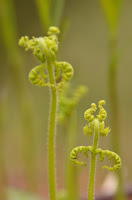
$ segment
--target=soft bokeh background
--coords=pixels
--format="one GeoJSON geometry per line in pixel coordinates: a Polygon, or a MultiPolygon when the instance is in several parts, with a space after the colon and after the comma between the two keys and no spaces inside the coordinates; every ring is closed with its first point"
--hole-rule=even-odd
{"type": "MultiPolygon", "coordinates": [[[[68,26],[60,48],[60,52],[58,56],[58,60],[67,61],[72,64],[74,71],[72,82],[73,86],[81,84],[86,85],[89,89],[87,94],[80,103],[77,109],[77,115],[78,121],[76,131],[77,145],[91,145],[92,139],[86,139],[83,133],[83,126],[86,124],[84,118],[84,111],[91,106],[89,105],[93,102],[97,103],[101,99],[106,99],[106,105],[105,107],[108,112],[108,117],[105,124],[111,127],[110,104],[107,87],[108,69],[108,31],[106,22],[98,0],[85,0],[81,1],[77,0],[67,0],[63,13],[62,18],[68,21],[68,26]]],[[[17,93],[13,84],[11,68],[11,63],[10,56],[5,47],[5,43],[3,38],[3,34],[0,33],[0,66],[1,70],[0,77],[0,84],[2,103],[1,109],[5,105],[4,125],[3,129],[5,140],[5,152],[6,168],[8,175],[8,184],[15,187],[26,188],[24,176],[24,165],[22,157],[22,134],[22,124],[20,115],[19,100],[17,102],[17,93]]],[[[132,137],[131,118],[132,108],[131,104],[132,100],[132,53],[132,28],[131,24],[132,18],[132,0],[127,0],[123,2],[120,21],[119,42],[119,47],[120,59],[118,69],[117,83],[119,103],[120,113],[120,139],[119,143],[121,148],[124,177],[125,184],[131,183],[132,177],[132,162],[131,155],[132,151],[131,146],[132,137]]],[[[30,103],[32,107],[33,122],[36,140],[37,162],[36,168],[38,176],[39,191],[46,196],[48,192],[47,147],[47,136],[49,112],[49,92],[47,88],[42,88],[31,85],[28,79],[28,74],[31,68],[38,64],[37,60],[32,56],[31,52],[26,52],[20,47],[18,47],[22,62],[22,70],[25,80],[22,84],[27,86],[30,97],[30,103]]],[[[15,17],[18,33],[15,45],[17,45],[20,37],[24,35],[33,36],[43,36],[47,32],[46,28],[44,33],[35,2],[32,0],[27,0],[20,1],[14,0],[13,2],[15,9],[15,17]]],[[[64,163],[66,152],[66,146],[65,137],[62,131],[62,127],[57,124],[56,139],[56,165],[58,188],[64,188],[64,163]]],[[[80,189],[83,194],[87,191],[89,167],[80,169],[80,189]]],[[[97,188],[99,190],[108,172],[101,168],[102,164],[98,163],[96,178],[97,188]]],[[[112,150],[110,142],[111,138],[111,132],[107,138],[100,138],[100,145],[104,149],[112,150]]],[[[21,101],[26,101],[26,94],[21,101]]],[[[18,78],[16,73],[16,79],[18,78]]]]}

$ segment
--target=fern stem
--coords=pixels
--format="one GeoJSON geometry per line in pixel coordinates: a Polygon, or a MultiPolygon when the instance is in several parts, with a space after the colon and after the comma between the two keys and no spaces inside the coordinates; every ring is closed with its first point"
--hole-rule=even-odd
{"type": "MultiPolygon", "coordinates": [[[[96,154],[93,152],[91,155],[91,165],[90,172],[89,187],[88,196],[88,200],[93,200],[94,196],[94,186],[95,178],[96,162],[96,154]]],[[[95,126],[95,132],[93,145],[94,151],[95,151],[98,145],[98,140],[99,128],[99,124],[98,119],[96,119],[94,120],[95,126]]]]}
{"type": "Polygon", "coordinates": [[[94,194],[94,186],[95,176],[96,162],[96,156],[95,155],[91,155],[91,163],[90,176],[89,185],[88,200],[93,200],[94,194]]]}
{"type": "MultiPolygon", "coordinates": [[[[48,146],[49,144],[48,156],[49,162],[48,160],[49,166],[49,187],[50,199],[52,200],[56,200],[56,192],[55,175],[55,126],[56,122],[57,104],[57,93],[56,88],[52,87],[50,88],[51,92],[51,105],[50,114],[49,123],[48,146]]],[[[56,85],[54,73],[53,66],[51,59],[50,54],[47,48],[45,48],[45,44],[43,40],[44,39],[40,39],[40,43],[45,53],[47,60],[47,66],[49,77],[50,84],[55,86],[56,85]]]]}
{"type": "MultiPolygon", "coordinates": [[[[55,91],[52,87],[51,89],[51,109],[50,114],[49,131],[49,140],[48,138],[49,148],[48,154],[49,160],[49,182],[50,198],[51,200],[55,200],[56,198],[56,194],[55,177],[55,151],[54,153],[55,145],[55,124],[56,118],[57,102],[57,96],[56,89],[55,91]]],[[[54,82],[54,79],[53,80],[54,82]]]]}

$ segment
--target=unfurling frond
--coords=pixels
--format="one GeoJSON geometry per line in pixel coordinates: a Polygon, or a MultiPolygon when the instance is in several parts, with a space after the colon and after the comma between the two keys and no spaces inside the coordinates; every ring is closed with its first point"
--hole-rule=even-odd
{"type": "Polygon", "coordinates": [[[56,27],[50,27],[48,32],[48,36],[36,38],[34,37],[33,36],[30,40],[28,36],[22,37],[19,41],[19,45],[25,48],[26,52],[27,50],[31,50],[33,53],[33,54],[41,63],[40,65],[36,67],[31,70],[29,75],[29,79],[33,85],[34,84],[40,86],[48,86],[56,89],[60,92],[61,92],[66,82],[68,82],[72,77],[73,73],[73,69],[71,65],[69,63],[65,62],[58,62],[56,58],[56,54],[58,50],[58,46],[59,44],[58,39],[58,35],[60,32],[58,28],[56,27]],[[54,85],[50,83],[49,72],[50,74],[51,69],[52,67],[54,71],[56,71],[55,75],[56,77],[55,78],[56,80],[60,78],[60,81],[55,83],[54,85]],[[43,71],[43,68],[46,68],[47,72],[47,74],[46,75],[43,71]]]}
{"type": "Polygon", "coordinates": [[[86,124],[83,129],[85,135],[90,136],[94,135],[94,139],[93,146],[81,146],[74,148],[71,152],[70,157],[72,162],[77,165],[82,165],[86,166],[86,163],[78,160],[78,153],[84,152],[83,153],[87,158],[88,154],[88,151],[90,151],[91,155],[91,160],[94,159],[92,160],[96,159],[97,154],[99,154],[99,161],[103,161],[106,154],[108,156],[109,160],[114,159],[114,163],[115,162],[113,167],[103,166],[103,168],[106,168],[111,171],[117,171],[121,166],[121,160],[119,156],[115,153],[111,151],[107,150],[103,150],[100,148],[97,149],[98,143],[98,139],[99,135],[102,136],[108,136],[106,135],[110,132],[110,128],[108,127],[105,128],[105,125],[104,120],[105,120],[107,116],[107,112],[106,111],[103,107],[102,105],[106,104],[104,100],[100,100],[102,101],[99,101],[99,113],[96,117],[92,114],[96,111],[97,108],[95,103],[92,103],[91,106],[93,107],[85,111],[84,115],[85,119],[90,123],[88,124],[86,124]]]}

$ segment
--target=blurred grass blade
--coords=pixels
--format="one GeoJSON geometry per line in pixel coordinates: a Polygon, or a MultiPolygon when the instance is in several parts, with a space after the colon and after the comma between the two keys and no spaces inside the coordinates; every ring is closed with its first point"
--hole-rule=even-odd
{"type": "Polygon", "coordinates": [[[0,21],[2,28],[2,32],[0,33],[2,33],[4,38],[5,38],[6,45],[9,47],[9,45],[15,45],[17,36],[16,19],[16,18],[12,2],[11,0],[1,0],[0,3],[0,21]],[[8,22],[8,27],[7,24],[7,20],[8,22]],[[11,39],[12,37],[12,41],[11,39]]]}
{"type": "Polygon", "coordinates": [[[24,164],[27,183],[28,189],[32,190],[33,191],[37,191],[38,184],[37,183],[37,177],[36,168],[37,164],[36,159],[36,145],[35,147],[36,141],[34,127],[34,119],[32,111],[32,106],[30,97],[29,92],[26,86],[25,82],[25,78],[23,66],[23,63],[18,47],[17,27],[16,20],[14,5],[14,1],[12,0],[1,0],[0,9],[0,24],[3,42],[6,48],[7,57],[8,62],[8,71],[10,71],[9,76],[11,80],[11,87],[13,84],[13,88],[15,93],[15,98],[17,102],[19,111],[19,119],[21,119],[21,124],[22,149],[24,164]]]}
{"type": "Polygon", "coordinates": [[[64,9],[65,4],[65,0],[58,0],[54,1],[50,0],[35,0],[38,10],[38,13],[45,32],[49,29],[47,28],[52,25],[57,26],[59,27],[61,23],[62,14],[64,9]]]}
{"type": "Polygon", "coordinates": [[[12,69],[15,73],[15,74],[19,73],[22,74],[21,72],[20,65],[17,64],[21,62],[20,60],[20,56],[18,52],[17,37],[17,27],[16,18],[14,10],[14,8],[12,0],[1,0],[0,3],[0,20],[1,36],[2,34],[4,44],[6,48],[6,50],[8,54],[9,60],[12,62],[10,63],[15,63],[11,65],[12,69]],[[15,64],[16,62],[16,66],[15,64]]]}
{"type": "Polygon", "coordinates": [[[53,17],[53,21],[52,19],[53,22],[53,25],[58,26],[60,26],[61,22],[62,15],[65,5],[65,0],[56,0],[54,12],[53,15],[54,13],[53,17]]]}
{"type": "MultiPolygon", "coordinates": [[[[8,184],[8,180],[6,166],[5,149],[6,130],[7,124],[6,125],[7,119],[7,111],[8,107],[7,104],[7,100],[8,94],[7,96],[7,91],[4,87],[3,91],[0,90],[0,195],[0,199],[5,200],[7,199],[7,194],[5,188],[6,188],[8,184]]],[[[1,89],[3,87],[0,88],[1,89]]]]}
{"type": "MultiPolygon", "coordinates": [[[[120,10],[121,4],[123,0],[100,0],[102,6],[107,20],[109,31],[109,62],[108,81],[108,88],[110,101],[111,105],[112,125],[112,132],[111,143],[113,151],[115,151],[121,156],[120,148],[119,144],[120,138],[120,128],[119,119],[120,121],[119,103],[117,87],[116,82],[117,84],[117,68],[119,64],[118,47],[118,31],[119,27],[118,26],[120,14],[120,10]],[[117,120],[118,118],[118,122],[117,120]]],[[[119,170],[118,175],[119,184],[117,190],[115,199],[118,200],[125,200],[125,197],[123,189],[124,188],[123,183],[123,177],[122,172],[123,171],[119,170]]]]}
{"type": "MultiPolygon", "coordinates": [[[[74,199],[79,200],[79,186],[78,181],[79,177],[78,168],[74,165],[72,163],[68,156],[67,156],[66,163],[66,178],[66,182],[67,194],[68,200],[72,200],[74,199]]],[[[77,119],[77,114],[76,110],[73,110],[71,114],[71,116],[69,116],[68,126],[67,138],[67,142],[68,146],[67,155],[69,155],[70,155],[70,151],[73,146],[75,146],[76,140],[76,135],[77,119]]]]}
{"type": "Polygon", "coordinates": [[[51,24],[51,1],[49,0],[35,0],[36,2],[36,6],[37,4],[39,16],[43,25],[43,28],[46,33],[48,29],[51,24]]]}
{"type": "Polygon", "coordinates": [[[111,32],[116,32],[117,30],[118,25],[118,21],[120,13],[120,10],[121,4],[123,0],[100,0],[101,4],[105,14],[106,18],[108,22],[109,27],[111,32]]]}

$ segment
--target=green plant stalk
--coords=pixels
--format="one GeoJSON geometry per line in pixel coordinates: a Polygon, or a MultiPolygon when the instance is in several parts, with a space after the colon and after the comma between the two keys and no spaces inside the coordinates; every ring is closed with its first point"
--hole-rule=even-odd
{"type": "Polygon", "coordinates": [[[8,181],[6,169],[5,164],[5,154],[4,156],[5,149],[4,142],[5,142],[3,134],[4,134],[2,129],[0,132],[1,136],[0,147],[0,187],[1,185],[0,190],[0,199],[5,200],[7,200],[7,194],[6,190],[7,191],[6,189],[8,185],[8,181]]]}
{"type": "Polygon", "coordinates": [[[117,37],[115,35],[111,35],[110,37],[109,44],[109,65],[108,78],[109,94],[111,103],[112,119],[112,126],[114,134],[113,132],[112,137],[112,144],[114,149],[118,149],[116,150],[119,151],[118,147],[119,145],[118,143],[119,139],[118,134],[119,136],[119,112],[118,101],[116,85],[117,75],[117,68],[118,64],[117,51],[117,37]]]}
{"type": "Polygon", "coordinates": [[[0,187],[1,185],[0,190],[0,199],[5,200],[7,200],[7,191],[6,189],[8,185],[8,180],[6,168],[6,164],[5,161],[6,163],[5,154],[5,137],[6,139],[5,135],[6,133],[5,129],[6,131],[7,114],[7,89],[6,91],[2,91],[2,87],[1,86],[0,101],[0,187]],[[6,92],[6,94],[2,94],[4,93],[6,92]]]}
{"type": "MultiPolygon", "coordinates": [[[[51,87],[51,108],[50,112],[49,127],[49,136],[48,140],[49,148],[48,152],[49,166],[49,185],[50,199],[52,200],[56,200],[56,193],[55,176],[55,131],[57,107],[57,92],[55,88],[51,87]]],[[[53,66],[51,62],[51,58],[49,53],[47,49],[46,47],[45,49],[45,45],[42,38],[41,40],[40,38],[40,43],[42,47],[44,50],[47,60],[48,71],[50,82],[52,85],[56,85],[54,73],[53,68],[53,66]]]]}
{"type": "Polygon", "coordinates": [[[54,13],[53,20],[52,20],[54,25],[59,26],[60,26],[62,14],[64,9],[65,4],[65,0],[56,0],[54,13]]]}
{"type": "Polygon", "coordinates": [[[25,82],[24,78],[23,67],[21,58],[20,54],[16,45],[17,35],[16,17],[15,15],[14,6],[12,0],[2,0],[1,3],[0,9],[1,13],[0,19],[1,23],[3,40],[9,57],[10,63],[10,68],[11,66],[10,73],[11,77],[15,91],[16,95],[15,98],[16,98],[19,105],[20,113],[20,117],[22,121],[22,127],[24,127],[22,132],[23,154],[24,159],[25,163],[25,170],[27,185],[28,189],[32,189],[30,190],[35,191],[37,190],[37,184],[36,180],[35,171],[36,162],[34,161],[35,153],[36,153],[34,144],[35,142],[33,138],[33,134],[34,130],[33,131],[32,115],[32,111],[29,94],[27,87],[23,84],[25,82]],[[25,101],[26,98],[26,103],[25,101]]]}
{"type": "MultiPolygon", "coordinates": [[[[52,87],[51,89],[51,93],[52,97],[51,102],[50,121],[49,124],[50,122],[49,129],[49,153],[48,151],[49,157],[49,184],[50,196],[51,200],[55,200],[56,199],[56,195],[55,178],[55,150],[54,152],[55,146],[55,126],[56,116],[57,102],[57,98],[56,89],[55,91],[52,87]]],[[[53,78],[52,75],[50,78],[53,78]]],[[[53,80],[52,84],[54,81],[54,79],[52,79],[53,80]]],[[[50,80],[51,81],[51,79],[50,80]]]]}
{"type": "MultiPolygon", "coordinates": [[[[101,0],[101,4],[104,11],[108,26],[109,34],[109,62],[108,81],[108,87],[110,100],[111,104],[112,122],[113,133],[111,139],[112,139],[111,142],[113,149],[120,153],[120,149],[119,145],[120,137],[119,132],[120,134],[119,125],[119,117],[120,119],[119,112],[119,105],[116,81],[117,81],[117,69],[119,61],[118,56],[118,36],[119,22],[122,0],[115,1],[109,0],[107,3],[105,0],[101,0]]],[[[121,169],[118,173],[118,180],[119,182],[116,197],[116,199],[120,200],[124,200],[125,198],[124,194],[123,193],[123,185],[122,174],[121,169]]]]}
{"type": "Polygon", "coordinates": [[[5,134],[5,116],[4,116],[7,110],[6,111],[6,107],[5,103],[4,103],[0,101],[0,109],[1,107],[0,112],[0,187],[1,185],[0,190],[0,199],[5,200],[7,199],[7,194],[6,189],[8,182],[7,174],[6,170],[5,161],[5,136],[4,138],[5,134]]]}
{"type": "Polygon", "coordinates": [[[48,151],[49,157],[49,184],[50,196],[51,200],[55,200],[56,199],[56,195],[55,178],[55,150],[54,152],[55,146],[55,125],[56,117],[57,101],[57,96],[56,91],[52,88],[51,87],[51,92],[52,96],[51,105],[50,120],[49,133],[49,153],[48,151]]]}
{"type": "MultiPolygon", "coordinates": [[[[78,190],[79,190],[78,183],[78,170],[71,162],[68,156],[67,156],[66,163],[66,181],[67,195],[67,199],[70,200],[77,199],[75,200],[79,199],[78,194],[79,193],[78,190]]],[[[67,147],[69,150],[67,154],[68,155],[70,154],[70,151],[75,144],[76,138],[76,124],[77,126],[76,112],[77,111],[73,110],[70,117],[69,116],[69,121],[66,122],[68,122],[67,125],[68,129],[67,134],[67,138],[68,142],[67,147]]]]}
{"type": "MultiPolygon", "coordinates": [[[[120,116],[119,115],[119,107],[118,94],[116,86],[117,75],[118,59],[117,55],[118,51],[118,42],[117,38],[118,38],[116,34],[110,34],[109,45],[109,57],[110,55],[109,62],[109,66],[108,79],[108,83],[109,93],[111,105],[112,122],[112,126],[113,132],[111,138],[111,142],[113,150],[120,154],[120,148],[119,143],[120,139],[119,120],[120,116]]],[[[120,200],[124,200],[125,198],[123,190],[123,185],[122,170],[118,171],[118,178],[119,183],[117,192],[116,197],[116,199],[120,200]]]]}
{"type": "MultiPolygon", "coordinates": [[[[93,200],[94,194],[94,186],[95,178],[96,162],[96,156],[95,152],[92,154],[91,155],[91,163],[90,176],[89,183],[88,196],[88,200],[93,200]]],[[[95,131],[94,138],[93,147],[94,151],[96,151],[98,145],[98,141],[99,127],[99,123],[98,119],[96,119],[94,120],[95,126],[95,131]]]]}

